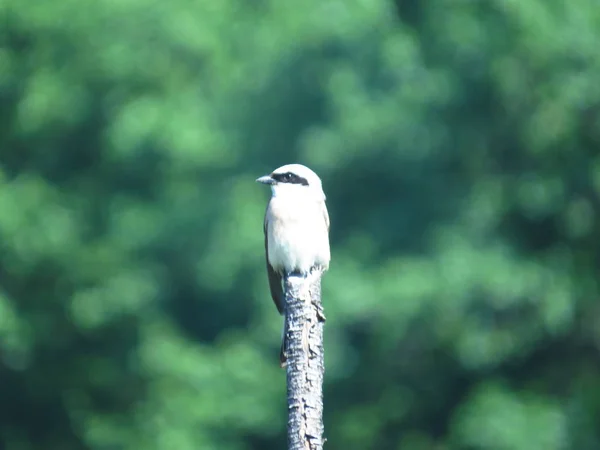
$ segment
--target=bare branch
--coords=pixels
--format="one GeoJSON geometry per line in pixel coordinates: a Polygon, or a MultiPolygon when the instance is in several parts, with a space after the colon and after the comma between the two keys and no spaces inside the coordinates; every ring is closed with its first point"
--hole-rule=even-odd
{"type": "Polygon", "coordinates": [[[286,322],[287,384],[288,414],[288,442],[289,450],[321,450],[323,446],[323,393],[322,389],[324,372],[323,339],[323,327],[325,320],[321,300],[321,270],[314,270],[305,277],[293,275],[286,277],[285,282],[286,311],[285,318],[286,322]]]}

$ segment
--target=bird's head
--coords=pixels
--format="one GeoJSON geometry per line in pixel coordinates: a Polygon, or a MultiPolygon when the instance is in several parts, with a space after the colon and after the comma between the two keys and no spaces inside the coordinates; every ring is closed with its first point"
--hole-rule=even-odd
{"type": "Polygon", "coordinates": [[[272,196],[283,195],[291,195],[314,196],[321,200],[325,200],[325,195],[323,191],[321,181],[317,174],[307,167],[300,164],[289,164],[278,168],[268,175],[259,178],[255,181],[271,186],[272,196]]]}

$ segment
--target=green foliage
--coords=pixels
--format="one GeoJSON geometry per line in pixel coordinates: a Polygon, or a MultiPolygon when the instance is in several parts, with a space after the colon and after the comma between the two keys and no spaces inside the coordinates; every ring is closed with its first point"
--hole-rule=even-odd
{"type": "Polygon", "coordinates": [[[326,312],[326,432],[329,449],[600,449],[599,283],[600,256],[600,10],[594,0],[493,0],[485,2],[350,0],[186,2],[35,0],[0,2],[0,381],[0,446],[8,450],[57,449],[272,449],[285,447],[285,378],[277,363],[281,321],[269,299],[263,257],[262,217],[268,194],[253,179],[287,162],[305,162],[323,178],[331,216],[332,264],[322,286],[326,312]]]}

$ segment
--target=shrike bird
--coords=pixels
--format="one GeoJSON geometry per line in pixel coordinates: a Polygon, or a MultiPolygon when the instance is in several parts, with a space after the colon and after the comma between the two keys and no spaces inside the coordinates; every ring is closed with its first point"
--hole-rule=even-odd
{"type": "MultiPolygon", "coordinates": [[[[279,168],[268,175],[259,178],[255,181],[271,186],[272,195],[267,207],[264,222],[265,250],[267,271],[271,295],[279,313],[283,315],[285,311],[285,300],[282,285],[283,277],[292,273],[307,274],[316,267],[324,271],[328,269],[330,260],[329,234],[329,217],[325,203],[326,197],[323,191],[320,178],[309,168],[299,164],[289,164],[279,168]]],[[[280,354],[280,363],[283,368],[286,364],[286,336],[285,329],[280,354]]]]}

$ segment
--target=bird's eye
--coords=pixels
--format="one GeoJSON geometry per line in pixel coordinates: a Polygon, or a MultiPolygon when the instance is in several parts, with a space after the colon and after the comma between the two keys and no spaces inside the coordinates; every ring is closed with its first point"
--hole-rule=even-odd
{"type": "Polygon", "coordinates": [[[289,173],[286,173],[284,177],[285,177],[285,180],[290,181],[292,178],[292,174],[288,172],[289,173]]]}

